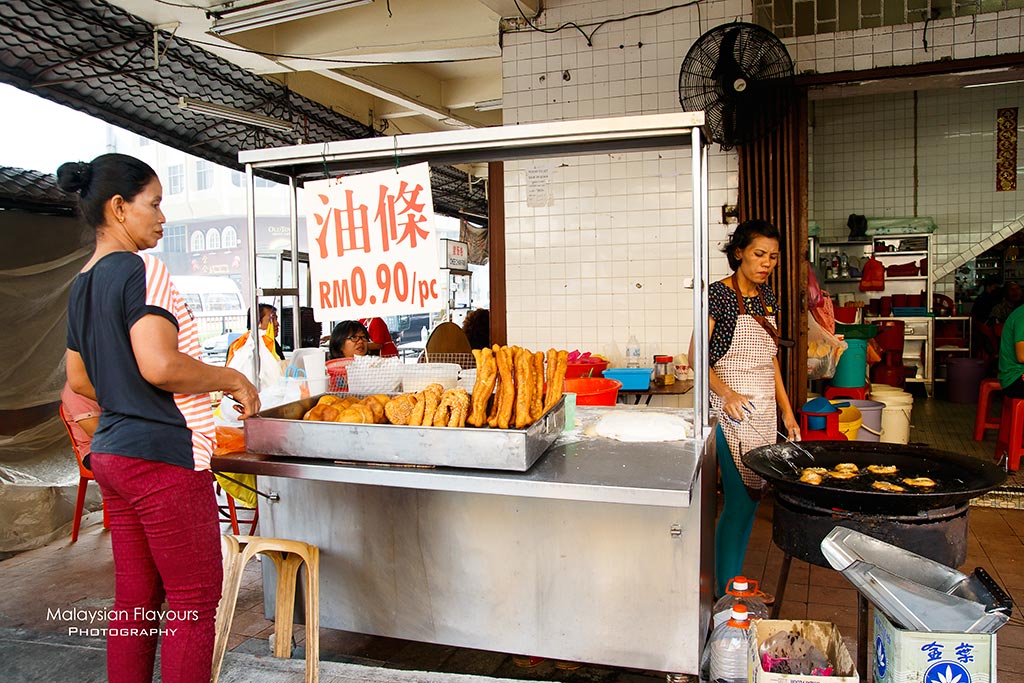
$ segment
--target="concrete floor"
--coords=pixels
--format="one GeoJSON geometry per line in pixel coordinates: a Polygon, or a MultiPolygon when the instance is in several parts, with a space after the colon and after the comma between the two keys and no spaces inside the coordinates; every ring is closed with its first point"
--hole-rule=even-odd
{"type": "MultiPolygon", "coordinates": [[[[99,524],[84,529],[76,545],[63,540],[0,562],[0,658],[4,672],[0,679],[10,683],[60,679],[86,682],[103,680],[102,640],[68,636],[69,622],[48,618],[47,610],[71,607],[86,610],[111,606],[113,593],[113,568],[108,535],[99,524]]],[[[388,668],[386,680],[429,680],[408,670],[525,680],[614,683],[651,683],[665,680],[662,673],[587,666],[567,671],[548,660],[532,668],[519,668],[509,654],[470,650],[322,629],[320,639],[325,681],[379,680],[370,667],[388,668]],[[341,669],[331,670],[334,661],[341,669]]],[[[267,639],[274,627],[263,615],[259,565],[250,562],[239,597],[225,665],[225,681],[301,680],[304,633],[302,627],[296,627],[297,650],[292,661],[270,660],[267,639]]],[[[1009,508],[975,507],[971,509],[967,560],[961,570],[968,572],[981,565],[1012,595],[1024,596],[1024,510],[1016,509],[1013,493],[1009,508]]],[[[838,626],[854,656],[856,625],[856,592],[840,573],[793,561],[780,617],[831,621],[838,626]]],[[[920,399],[915,403],[913,440],[980,457],[990,457],[995,436],[990,431],[987,442],[972,441],[974,407],[920,399]]],[[[771,500],[759,508],[744,567],[748,576],[760,580],[764,589],[775,593],[782,553],[771,543],[771,500]]],[[[1024,681],[1024,621],[1017,615],[998,634],[998,669],[1003,681],[1024,681]]],[[[1024,492],[1018,503],[1024,508],[1024,492]]]]}

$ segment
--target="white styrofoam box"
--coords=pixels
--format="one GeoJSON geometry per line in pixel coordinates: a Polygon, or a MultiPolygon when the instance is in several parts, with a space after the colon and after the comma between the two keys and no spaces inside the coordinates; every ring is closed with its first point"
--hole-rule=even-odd
{"type": "Polygon", "coordinates": [[[995,680],[996,666],[996,634],[937,633],[908,631],[896,627],[879,610],[875,609],[873,624],[873,670],[875,683],[929,683],[946,681],[964,683],[988,683],[995,680]]]}

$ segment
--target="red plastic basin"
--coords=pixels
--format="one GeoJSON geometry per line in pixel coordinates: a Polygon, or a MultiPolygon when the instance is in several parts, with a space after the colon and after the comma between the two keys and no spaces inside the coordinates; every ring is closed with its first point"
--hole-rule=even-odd
{"type": "Polygon", "coordinates": [[[584,361],[571,362],[567,363],[566,378],[595,377],[601,377],[604,370],[608,368],[609,364],[608,360],[598,359],[589,359],[584,361]]]}
{"type": "Polygon", "coordinates": [[[578,378],[566,379],[564,385],[564,391],[576,394],[577,405],[605,406],[612,406],[616,404],[617,395],[622,383],[617,380],[589,377],[591,378],[578,378]]]}

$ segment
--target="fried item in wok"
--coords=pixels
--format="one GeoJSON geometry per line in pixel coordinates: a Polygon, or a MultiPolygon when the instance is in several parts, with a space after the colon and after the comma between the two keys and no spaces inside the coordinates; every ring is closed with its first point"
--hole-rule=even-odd
{"type": "Polygon", "coordinates": [[[872,483],[872,488],[883,491],[890,492],[905,492],[905,488],[896,484],[886,481],[879,480],[872,483]]]}
{"type": "Polygon", "coordinates": [[[827,468],[821,467],[808,467],[802,469],[802,475],[808,473],[813,473],[821,475],[827,474],[828,472],[827,468]]]}
{"type": "Polygon", "coordinates": [[[936,486],[936,482],[930,478],[926,477],[918,477],[914,478],[905,478],[901,481],[909,486],[921,488],[930,488],[936,486]]]}
{"type": "Polygon", "coordinates": [[[839,472],[847,472],[856,474],[859,470],[858,466],[853,463],[840,463],[835,465],[834,471],[839,472]]]}
{"type": "Polygon", "coordinates": [[[828,476],[834,479],[838,479],[842,480],[854,478],[858,476],[858,472],[854,471],[848,471],[835,470],[827,472],[828,476]]]}
{"type": "Polygon", "coordinates": [[[886,475],[896,474],[898,472],[898,468],[894,465],[870,465],[865,468],[873,474],[886,475]]]}
{"type": "Polygon", "coordinates": [[[820,485],[823,480],[823,474],[811,471],[813,469],[820,469],[818,468],[805,468],[800,478],[801,482],[813,485],[820,485]]]}

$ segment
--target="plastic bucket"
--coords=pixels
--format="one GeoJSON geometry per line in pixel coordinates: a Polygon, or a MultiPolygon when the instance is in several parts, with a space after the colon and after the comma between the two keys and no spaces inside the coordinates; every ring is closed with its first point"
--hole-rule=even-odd
{"type": "Polygon", "coordinates": [[[840,357],[831,384],[836,387],[853,388],[863,387],[866,382],[866,358],[867,340],[861,339],[845,339],[848,347],[840,357]]]}
{"type": "Polygon", "coordinates": [[[955,403],[966,404],[976,403],[981,382],[984,376],[984,364],[982,360],[971,358],[950,358],[947,362],[947,382],[948,400],[955,403]]]}
{"type": "Polygon", "coordinates": [[[862,416],[860,410],[856,407],[848,404],[848,402],[841,401],[835,404],[840,410],[840,414],[838,420],[838,427],[841,433],[850,441],[856,440],[857,435],[862,423],[862,416]]]}
{"type": "Polygon", "coordinates": [[[845,402],[858,409],[861,413],[862,423],[854,440],[869,442],[879,442],[882,428],[882,412],[885,406],[884,402],[873,400],[850,399],[839,402],[845,402]]]}
{"type": "Polygon", "coordinates": [[[880,383],[873,383],[871,386],[871,393],[906,393],[904,390],[898,387],[880,383]]]}
{"type": "Polygon", "coordinates": [[[910,417],[912,409],[911,405],[887,405],[882,409],[882,434],[879,441],[886,443],[908,444],[909,440],[911,422],[910,417]]]}
{"type": "Polygon", "coordinates": [[[617,380],[605,378],[573,378],[565,380],[563,391],[576,394],[576,405],[603,406],[615,406],[618,392],[623,384],[617,380]]]}

